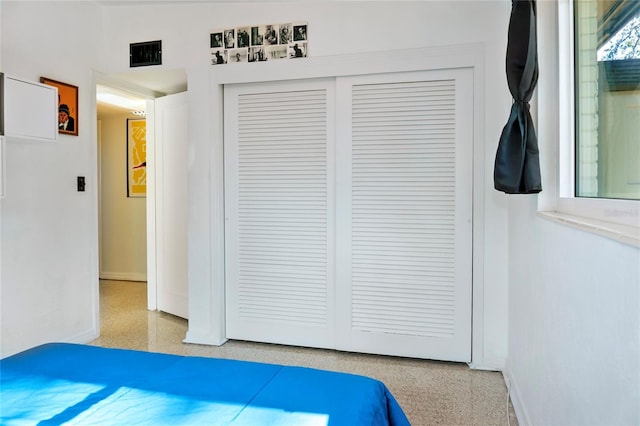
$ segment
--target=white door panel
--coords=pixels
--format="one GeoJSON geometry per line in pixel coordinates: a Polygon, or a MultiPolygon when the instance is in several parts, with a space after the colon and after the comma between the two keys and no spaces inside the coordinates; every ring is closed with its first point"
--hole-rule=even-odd
{"type": "Polygon", "coordinates": [[[187,193],[187,145],[188,139],[187,92],[157,98],[155,104],[156,178],[158,182],[156,196],[157,259],[157,309],[184,318],[188,318],[187,243],[187,193]]]}
{"type": "Polygon", "coordinates": [[[471,69],[448,70],[349,77],[326,81],[305,81],[225,86],[225,166],[227,337],[352,351],[468,362],[471,358],[472,223],[473,77],[471,69]]]}
{"type": "Polygon", "coordinates": [[[404,356],[467,362],[471,360],[472,220],[472,132],[473,126],[472,73],[468,68],[338,79],[337,93],[346,94],[339,104],[337,127],[344,132],[338,136],[338,176],[337,205],[344,209],[337,217],[337,228],[344,241],[338,259],[336,288],[338,320],[338,349],[404,356]]]}
{"type": "Polygon", "coordinates": [[[334,296],[332,266],[333,229],[332,180],[328,158],[332,153],[333,140],[332,115],[328,106],[333,104],[333,86],[325,82],[226,86],[225,91],[225,140],[230,142],[225,146],[225,170],[227,329],[228,338],[321,347],[334,347],[334,296]]]}

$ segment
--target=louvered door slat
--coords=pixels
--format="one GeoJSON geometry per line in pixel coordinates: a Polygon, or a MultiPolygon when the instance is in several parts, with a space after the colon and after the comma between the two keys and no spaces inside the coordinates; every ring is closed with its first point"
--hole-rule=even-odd
{"type": "MultiPolygon", "coordinates": [[[[353,86],[352,146],[353,156],[352,189],[354,193],[352,235],[354,246],[352,260],[352,328],[363,331],[390,330],[397,334],[409,334],[447,336],[453,334],[454,309],[439,311],[438,328],[431,324],[435,308],[411,292],[397,291],[395,284],[390,282],[383,286],[372,286],[358,275],[374,266],[378,268],[382,267],[390,274],[407,269],[418,272],[423,279],[422,290],[428,290],[430,279],[443,284],[441,273],[453,277],[455,265],[452,259],[430,258],[429,249],[443,249],[453,254],[454,246],[453,232],[455,212],[454,188],[455,184],[455,82],[446,80],[436,82],[394,83],[353,86]],[[369,248],[359,251],[358,244],[363,236],[384,235],[399,237],[406,233],[421,233],[422,247],[417,249],[395,247],[392,253],[385,247],[369,248]],[[424,209],[408,211],[403,204],[392,210],[393,220],[380,221],[370,218],[378,209],[378,202],[394,198],[410,204],[422,196],[427,201],[433,192],[441,194],[434,206],[440,214],[424,209]],[[436,146],[426,142],[396,148],[396,144],[379,145],[370,150],[366,136],[372,132],[383,137],[408,133],[419,140],[423,133],[430,134],[434,130],[443,130],[442,137],[436,146]],[[411,107],[416,101],[427,106],[430,99],[449,102],[437,105],[447,110],[434,116],[411,107]],[[368,164],[378,170],[375,175],[362,173],[359,164],[368,164]],[[409,174],[413,171],[418,172],[410,181],[393,179],[398,173],[409,174]],[[428,226],[435,226],[444,231],[445,237],[429,232],[428,226]],[[403,110],[403,114],[389,114],[388,108],[390,104],[403,110]],[[428,169],[444,178],[435,182],[431,181],[428,169]],[[368,202],[365,206],[357,202],[360,194],[366,194],[368,202]],[[362,111],[360,105],[366,105],[369,109],[362,111]]],[[[447,297],[453,300],[453,287],[447,297]]]]}
{"type": "Polygon", "coordinates": [[[331,290],[328,286],[328,200],[327,153],[328,127],[327,90],[323,86],[311,90],[274,86],[267,88],[253,85],[225,88],[226,108],[233,108],[227,121],[225,143],[230,142],[226,159],[229,194],[226,199],[228,212],[228,284],[229,291],[227,329],[228,337],[289,344],[310,345],[314,337],[318,346],[330,346],[334,321],[329,318],[331,290]]]}
{"type": "Polygon", "coordinates": [[[238,205],[240,238],[238,247],[240,256],[239,293],[240,317],[266,318],[287,323],[293,321],[325,324],[326,318],[326,176],[326,97],[323,91],[309,91],[303,96],[294,92],[239,96],[238,106],[239,128],[239,201],[238,205]],[[253,236],[261,230],[278,232],[278,242],[289,247],[288,251],[274,251],[253,236]],[[244,267],[263,265],[259,270],[267,278],[274,269],[288,272],[280,275],[278,281],[269,281],[244,274],[244,267]],[[324,249],[307,252],[301,249],[296,238],[300,230],[305,230],[307,239],[311,239],[324,249]],[[315,286],[312,290],[296,287],[300,274],[315,272],[315,286]],[[297,203],[298,196],[303,194],[320,202],[314,210],[315,217],[310,217],[305,206],[297,203]],[[272,210],[270,215],[255,216],[257,202],[272,210]],[[310,138],[297,138],[282,144],[282,135],[308,135],[310,138]],[[279,114],[265,113],[268,105],[278,105],[279,114]],[[262,144],[250,143],[253,136],[258,137],[262,144]],[[295,174],[281,174],[282,171],[289,171],[297,166],[295,174]],[[314,236],[307,230],[318,230],[314,236]],[[250,146],[244,146],[246,136],[250,146]],[[303,110],[307,117],[299,117],[303,110]],[[282,203],[283,196],[289,203],[282,203]],[[261,193],[258,199],[254,191],[261,193]]]}
{"type": "Polygon", "coordinates": [[[342,155],[349,156],[349,171],[341,179],[350,183],[348,194],[341,199],[350,205],[349,216],[343,229],[349,232],[349,246],[344,255],[346,264],[340,266],[338,287],[347,301],[340,310],[349,311],[342,318],[350,330],[340,334],[339,343],[341,349],[451,360],[470,360],[470,293],[471,289],[470,228],[463,218],[469,222],[471,187],[467,174],[460,165],[471,167],[470,156],[464,151],[470,149],[470,133],[460,130],[472,123],[472,113],[465,117],[461,112],[461,86],[460,79],[469,78],[453,70],[409,75],[353,77],[338,90],[351,93],[349,108],[338,115],[348,117],[343,125],[349,128],[349,144],[342,155]]]}

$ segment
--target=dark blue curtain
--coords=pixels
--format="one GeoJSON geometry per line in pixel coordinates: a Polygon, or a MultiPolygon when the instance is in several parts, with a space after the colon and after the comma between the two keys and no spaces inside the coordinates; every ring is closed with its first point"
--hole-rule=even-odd
{"type": "Polygon", "coordinates": [[[512,8],[509,25],[506,59],[506,72],[509,89],[513,98],[513,103],[508,121],[503,130],[500,138],[495,160],[494,175],[494,188],[500,191],[512,194],[522,194],[537,193],[542,190],[539,162],[539,155],[537,138],[530,112],[530,101],[537,83],[538,77],[536,12],[536,0],[512,0],[512,8]]]}

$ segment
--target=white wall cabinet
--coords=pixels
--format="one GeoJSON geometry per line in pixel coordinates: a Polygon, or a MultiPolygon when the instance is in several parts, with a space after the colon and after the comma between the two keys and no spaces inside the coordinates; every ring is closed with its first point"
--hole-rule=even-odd
{"type": "Polygon", "coordinates": [[[5,137],[14,137],[38,140],[53,141],[57,139],[58,130],[57,125],[57,117],[58,99],[57,88],[39,83],[27,81],[0,73],[0,84],[2,88],[2,113],[0,119],[5,137]]]}

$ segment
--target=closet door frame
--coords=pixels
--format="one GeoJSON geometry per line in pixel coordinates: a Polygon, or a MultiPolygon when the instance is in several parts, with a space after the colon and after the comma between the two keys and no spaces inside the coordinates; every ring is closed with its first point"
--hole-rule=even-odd
{"type": "MultiPolygon", "coordinates": [[[[458,68],[471,68],[473,72],[473,103],[475,112],[473,130],[473,222],[473,268],[472,315],[472,356],[471,367],[490,368],[500,360],[485,358],[484,343],[484,308],[485,180],[485,119],[484,115],[485,99],[485,45],[481,43],[458,44],[460,45],[396,50],[385,53],[387,61],[380,61],[380,52],[369,52],[356,54],[306,58],[298,61],[275,61],[254,66],[195,67],[190,74],[190,86],[198,86],[207,92],[201,92],[192,99],[193,105],[209,112],[211,117],[206,132],[194,136],[206,139],[212,176],[206,223],[201,220],[190,226],[202,225],[209,233],[208,253],[203,254],[204,258],[190,270],[194,278],[190,278],[190,322],[186,342],[220,344],[226,340],[224,301],[225,288],[224,185],[223,88],[225,84],[320,78],[458,68]],[[210,266],[206,269],[200,262],[206,258],[210,266]],[[209,82],[205,85],[201,84],[203,79],[209,82]]],[[[190,228],[190,234],[196,231],[190,228]]]]}

